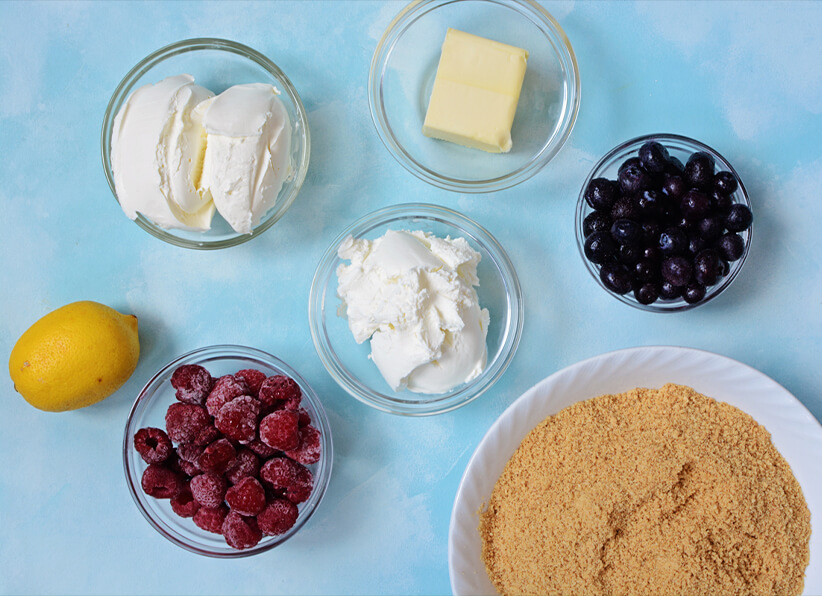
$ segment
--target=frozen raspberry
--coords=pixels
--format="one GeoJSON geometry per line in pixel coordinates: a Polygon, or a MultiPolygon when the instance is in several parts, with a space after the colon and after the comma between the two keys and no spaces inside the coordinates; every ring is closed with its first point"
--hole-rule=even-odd
{"type": "Polygon", "coordinates": [[[259,427],[259,438],[266,444],[275,449],[284,451],[298,448],[300,443],[299,415],[296,411],[290,410],[276,410],[261,420],[259,427]]]}
{"type": "Polygon", "coordinates": [[[200,507],[193,517],[193,522],[200,528],[206,531],[218,534],[222,534],[222,529],[223,523],[228,513],[228,508],[224,503],[216,507],[200,507]]]}
{"type": "Polygon", "coordinates": [[[196,462],[198,467],[204,472],[212,472],[218,474],[223,474],[234,459],[236,455],[236,450],[234,446],[228,439],[222,438],[207,446],[198,458],[196,462]]]}
{"type": "Polygon", "coordinates": [[[246,381],[233,375],[224,375],[217,380],[213,388],[206,399],[206,407],[210,415],[216,418],[222,408],[225,404],[239,396],[248,395],[251,391],[246,381]]]}
{"type": "Polygon", "coordinates": [[[311,424],[311,418],[309,412],[304,408],[300,407],[298,410],[299,418],[299,425],[301,428],[310,424],[311,424]]]}
{"type": "Polygon", "coordinates": [[[298,515],[298,510],[297,505],[286,499],[274,499],[256,518],[260,529],[264,535],[274,536],[283,534],[291,528],[296,522],[298,515]]]}
{"type": "Polygon", "coordinates": [[[223,437],[218,429],[214,425],[209,425],[201,430],[193,441],[194,444],[203,447],[223,437]]]}
{"type": "Polygon", "coordinates": [[[269,460],[261,467],[260,477],[271,486],[277,494],[281,494],[294,503],[301,503],[308,499],[313,488],[313,475],[307,468],[297,462],[285,457],[276,457],[269,460]]]}
{"type": "Polygon", "coordinates": [[[230,464],[225,476],[229,483],[234,484],[238,484],[244,477],[256,477],[259,473],[260,465],[258,457],[248,447],[240,450],[235,458],[230,464]]]}
{"type": "Polygon", "coordinates": [[[254,369],[244,369],[235,373],[235,377],[243,379],[247,384],[251,392],[250,394],[255,397],[258,396],[262,383],[266,380],[266,375],[261,371],[254,369]]]}
{"type": "Polygon", "coordinates": [[[246,445],[255,453],[262,458],[265,459],[269,458],[278,453],[277,450],[267,445],[258,438],[257,438],[246,445]]]}
{"type": "Polygon", "coordinates": [[[181,489],[183,485],[182,480],[179,474],[170,469],[157,464],[150,464],[143,473],[141,480],[142,489],[148,495],[158,499],[170,498],[176,495],[181,489]]]}
{"type": "Polygon", "coordinates": [[[177,454],[181,460],[195,463],[204,450],[204,448],[193,443],[185,442],[179,444],[176,449],[177,454]]]}
{"type": "Polygon", "coordinates": [[[187,461],[179,458],[177,460],[177,465],[182,473],[190,477],[197,476],[202,472],[196,463],[187,461]]]}
{"type": "Polygon", "coordinates": [[[185,518],[193,517],[202,506],[194,499],[189,486],[187,484],[179,493],[170,500],[170,504],[173,511],[179,516],[185,518]]]}
{"type": "Polygon", "coordinates": [[[276,375],[267,378],[263,383],[259,392],[259,400],[266,406],[290,409],[295,410],[299,407],[302,395],[299,385],[292,379],[283,375],[276,375]]]}
{"type": "Polygon", "coordinates": [[[231,510],[246,516],[254,516],[260,513],[266,507],[266,496],[264,488],[256,478],[246,477],[237,484],[228,489],[226,493],[225,499],[231,510]]]}
{"type": "Polygon", "coordinates": [[[218,414],[215,420],[216,427],[228,438],[243,443],[248,443],[254,440],[256,436],[257,423],[260,412],[260,402],[249,396],[240,396],[225,404],[218,414]]]}
{"type": "Polygon", "coordinates": [[[141,456],[144,461],[148,464],[157,464],[166,460],[173,451],[173,445],[167,434],[162,429],[151,427],[138,430],[134,436],[134,448],[141,456]]]}
{"type": "Polygon", "coordinates": [[[190,365],[183,365],[177,368],[172,375],[171,380],[171,384],[176,390],[176,397],[181,402],[198,405],[202,405],[213,386],[214,381],[209,372],[201,366],[192,364],[190,365]]]}
{"type": "Polygon", "coordinates": [[[201,406],[190,404],[177,402],[170,405],[165,416],[166,428],[169,438],[176,443],[187,442],[193,441],[204,428],[210,425],[211,421],[206,411],[201,406]]]}
{"type": "Polygon", "coordinates": [[[262,533],[259,528],[255,518],[243,516],[236,512],[230,511],[223,522],[222,529],[222,533],[226,540],[229,546],[240,550],[250,548],[258,544],[262,537],[262,533]]]}
{"type": "Polygon", "coordinates": [[[293,450],[286,450],[284,454],[300,463],[306,465],[313,464],[319,461],[322,452],[321,441],[321,436],[319,432],[315,427],[309,425],[300,429],[300,442],[299,447],[293,450]]]}
{"type": "Polygon", "coordinates": [[[222,476],[212,473],[204,473],[192,478],[190,484],[190,488],[193,496],[203,507],[217,507],[224,501],[227,488],[227,482],[222,476]]]}

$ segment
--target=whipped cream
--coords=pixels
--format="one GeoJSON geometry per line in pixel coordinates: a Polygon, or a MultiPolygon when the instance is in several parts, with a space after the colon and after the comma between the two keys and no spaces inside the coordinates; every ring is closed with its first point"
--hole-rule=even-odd
{"type": "Polygon", "coordinates": [[[230,87],[218,95],[194,83],[193,76],[182,74],[139,88],[129,97],[115,118],[112,139],[111,161],[118,200],[127,216],[134,220],[139,212],[160,227],[204,231],[210,229],[215,209],[237,233],[250,233],[276,201],[284,182],[291,174],[291,123],[276,88],[267,84],[249,84],[230,87]]]}
{"type": "Polygon", "coordinates": [[[350,329],[358,344],[370,339],[371,358],[388,384],[395,392],[404,389],[420,393],[443,393],[478,376],[486,366],[487,354],[486,340],[489,321],[489,310],[480,307],[475,286],[479,285],[476,268],[482,256],[470,247],[464,238],[442,238],[419,231],[390,231],[374,241],[347,237],[338,248],[338,256],[351,264],[342,264],[337,268],[338,290],[350,329]]]}

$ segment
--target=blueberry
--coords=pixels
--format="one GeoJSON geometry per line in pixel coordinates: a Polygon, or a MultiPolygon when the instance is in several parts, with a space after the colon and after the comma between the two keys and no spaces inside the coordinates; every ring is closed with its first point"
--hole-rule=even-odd
{"type": "Polygon", "coordinates": [[[719,254],[716,250],[708,248],[698,252],[694,258],[694,276],[697,282],[704,286],[711,286],[715,284],[720,277],[721,267],[721,259],[719,254]]]}
{"type": "Polygon", "coordinates": [[[650,260],[655,263],[660,261],[662,256],[660,250],[657,246],[649,245],[650,246],[645,246],[642,252],[642,258],[646,258],[650,260]]]}
{"type": "Polygon", "coordinates": [[[657,241],[662,228],[660,223],[656,220],[651,219],[642,222],[641,226],[643,235],[643,242],[647,245],[652,244],[656,244],[657,241]]]}
{"type": "Polygon", "coordinates": [[[648,282],[653,280],[657,277],[658,267],[654,260],[644,257],[640,257],[635,263],[633,269],[635,279],[642,282],[648,282]]]}
{"type": "Polygon", "coordinates": [[[681,161],[677,157],[673,156],[669,156],[668,164],[666,166],[666,172],[673,175],[681,175],[684,173],[685,167],[681,161]]]}
{"type": "Polygon", "coordinates": [[[677,286],[685,286],[691,280],[693,273],[693,268],[691,262],[686,258],[678,256],[674,256],[666,259],[662,262],[661,269],[661,274],[663,279],[677,286]]]}
{"type": "Polygon", "coordinates": [[[684,300],[689,304],[695,304],[701,301],[706,296],[706,287],[698,283],[691,283],[685,288],[682,295],[684,300]]]}
{"type": "Polygon", "coordinates": [[[660,298],[664,300],[674,300],[680,297],[682,293],[682,287],[672,284],[664,279],[659,286],[659,290],[660,298]]]}
{"type": "Polygon", "coordinates": [[[634,264],[641,256],[641,249],[638,244],[621,244],[617,250],[617,255],[620,262],[630,265],[634,264]]]}
{"type": "Polygon", "coordinates": [[[654,141],[648,141],[640,147],[639,152],[640,163],[647,172],[654,173],[660,173],[664,171],[670,157],[666,148],[658,142],[654,141]]]}
{"type": "Polygon", "coordinates": [[[707,241],[713,241],[721,235],[723,231],[723,225],[718,216],[711,215],[700,220],[696,223],[695,229],[702,238],[707,241]]]}
{"type": "Polygon", "coordinates": [[[752,224],[752,213],[748,207],[739,203],[734,203],[729,209],[725,217],[724,223],[728,231],[733,232],[740,232],[747,229],[752,224]]]}
{"type": "Polygon", "coordinates": [[[683,217],[691,221],[694,221],[707,215],[711,209],[711,202],[707,194],[696,190],[688,190],[680,200],[680,211],[683,217]]]}
{"type": "Polygon", "coordinates": [[[691,254],[691,255],[695,255],[708,246],[708,242],[704,238],[704,237],[697,233],[692,232],[688,234],[688,247],[687,252],[691,254]]]}
{"type": "Polygon", "coordinates": [[[618,169],[618,174],[624,170],[629,167],[639,166],[642,164],[638,156],[634,156],[629,158],[622,163],[618,169]]]}
{"type": "Polygon", "coordinates": [[[598,231],[591,234],[586,238],[584,246],[584,252],[587,258],[592,262],[597,264],[601,264],[605,263],[613,258],[616,251],[616,247],[608,231],[598,231]]]}
{"type": "Polygon", "coordinates": [[[734,261],[739,259],[742,255],[744,251],[744,241],[737,233],[729,232],[720,237],[716,244],[716,248],[722,258],[728,261],[734,261]]]}
{"type": "Polygon", "coordinates": [[[637,206],[644,217],[656,217],[661,215],[664,211],[663,201],[659,194],[654,190],[643,190],[640,194],[637,200],[637,206]]]}
{"type": "Polygon", "coordinates": [[[710,193],[711,207],[714,212],[721,214],[726,213],[733,203],[732,196],[722,193],[715,189],[710,193]]]}
{"type": "Polygon", "coordinates": [[[678,202],[688,189],[687,185],[683,178],[679,175],[666,175],[662,183],[662,192],[672,200],[678,202]]]}
{"type": "Polygon", "coordinates": [[[599,231],[609,231],[612,223],[610,215],[601,211],[593,211],[583,219],[583,235],[586,239],[591,233],[599,231]]]}
{"type": "Polygon", "coordinates": [[[631,290],[632,286],[630,274],[624,265],[614,262],[610,262],[603,265],[600,271],[600,279],[607,289],[621,295],[626,293],[631,290]]]}
{"type": "Polygon", "coordinates": [[[632,195],[638,193],[642,190],[650,187],[652,179],[644,169],[638,165],[629,165],[619,172],[618,177],[618,181],[620,188],[624,194],[632,195]]]}
{"type": "Polygon", "coordinates": [[[647,305],[656,301],[659,297],[659,289],[656,283],[645,283],[636,288],[634,295],[636,299],[640,304],[647,305]]]}
{"type": "Polygon", "coordinates": [[[721,171],[715,174],[713,184],[714,189],[725,195],[732,195],[738,188],[738,180],[730,171],[721,171]]]}
{"type": "Polygon", "coordinates": [[[637,220],[640,218],[640,213],[639,208],[636,202],[632,197],[626,196],[622,196],[616,200],[611,210],[612,221],[623,218],[637,220]]]}
{"type": "Polygon", "coordinates": [[[619,244],[623,244],[634,245],[639,243],[642,238],[643,234],[642,228],[640,224],[633,220],[624,218],[621,218],[614,221],[610,229],[611,237],[619,244]]]}
{"type": "Polygon", "coordinates": [[[668,227],[659,235],[658,245],[659,249],[663,256],[670,256],[682,254],[687,249],[688,241],[686,233],[681,229],[677,227],[668,227]]]}
{"type": "Polygon", "coordinates": [[[692,154],[689,158],[685,166],[684,178],[691,186],[705,190],[710,189],[713,183],[715,164],[714,158],[710,154],[700,151],[692,154]]]}
{"type": "Polygon", "coordinates": [[[594,209],[608,211],[617,199],[617,191],[615,183],[605,178],[596,178],[590,182],[584,194],[585,201],[594,209]]]}

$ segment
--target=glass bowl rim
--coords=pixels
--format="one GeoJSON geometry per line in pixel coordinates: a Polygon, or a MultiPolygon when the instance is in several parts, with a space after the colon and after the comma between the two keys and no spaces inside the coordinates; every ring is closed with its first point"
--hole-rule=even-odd
{"type": "Polygon", "coordinates": [[[241,43],[221,38],[202,37],[182,40],[167,45],[149,54],[128,71],[118,84],[109,101],[104,115],[101,133],[101,154],[105,176],[110,190],[118,204],[111,163],[111,139],[115,116],[132,91],[137,81],[155,66],[165,60],[181,54],[203,50],[223,51],[249,59],[271,75],[282,87],[281,92],[285,94],[293,106],[299,121],[292,126],[294,131],[299,130],[300,148],[298,161],[294,165],[294,182],[291,190],[274,214],[263,221],[250,234],[238,234],[218,240],[195,240],[178,237],[157,226],[139,213],[134,221],[144,230],[155,237],[175,246],[199,250],[221,249],[242,244],[260,235],[274,225],[285,213],[297,197],[306,178],[310,157],[311,140],[306,110],[298,92],[285,73],[270,59],[258,51],[241,43]]]}
{"type": "Polygon", "coordinates": [[[422,203],[407,203],[380,208],[357,219],[336,236],[319,261],[311,286],[308,305],[311,336],[320,360],[337,384],[353,397],[365,404],[388,413],[409,416],[424,416],[446,413],[469,403],[491,388],[508,368],[518,348],[523,328],[524,304],[520,282],[509,256],[493,235],[475,221],[458,212],[438,205],[422,203]],[[505,290],[506,314],[498,319],[506,323],[496,357],[488,363],[481,374],[455,391],[433,395],[432,399],[420,400],[398,399],[377,391],[352,377],[332,347],[324,324],[326,311],[325,299],[336,270],[334,266],[338,259],[337,250],[341,242],[349,235],[358,237],[380,226],[412,218],[431,220],[455,228],[469,240],[478,244],[487,252],[505,290]]]}
{"type": "Polygon", "coordinates": [[[566,143],[574,127],[579,112],[581,89],[581,82],[578,64],[573,48],[565,32],[553,16],[534,0],[412,0],[390,23],[376,46],[370,66],[367,93],[371,118],[380,139],[394,159],[410,172],[423,181],[445,190],[466,193],[486,193],[507,189],[531,178],[554,158],[566,143]],[[393,133],[387,119],[382,90],[382,85],[388,60],[396,44],[408,28],[420,18],[440,7],[458,3],[464,1],[481,1],[513,10],[530,21],[560,50],[557,54],[565,75],[563,82],[569,96],[568,108],[563,112],[558,134],[549,137],[540,148],[525,164],[501,176],[479,180],[471,180],[443,175],[421,164],[409,154],[393,133]]]}
{"type": "Polygon", "coordinates": [[[125,425],[122,454],[125,479],[131,497],[140,513],[159,534],[174,544],[192,553],[219,559],[243,558],[271,550],[294,537],[314,514],[322,501],[329,485],[333,464],[333,440],[327,415],[319,397],[308,382],[292,367],[281,359],[263,350],[235,344],[218,344],[198,348],[177,356],[154,373],[140,391],[130,409],[125,425]],[[153,510],[142,503],[138,471],[132,467],[130,459],[134,451],[132,438],[137,429],[135,414],[144,403],[146,408],[157,394],[161,384],[170,379],[169,372],[184,362],[192,363],[190,359],[197,357],[196,362],[201,362],[209,356],[213,359],[232,359],[250,361],[260,361],[272,368],[278,369],[295,380],[309,401],[316,414],[316,420],[312,420],[323,436],[323,447],[317,472],[314,476],[314,488],[307,502],[311,506],[303,507],[294,528],[282,536],[262,537],[272,539],[249,549],[217,552],[195,544],[166,531],[154,516],[153,510]]]}
{"type": "Polygon", "coordinates": [[[603,170],[613,165],[617,157],[626,151],[638,150],[645,142],[654,140],[662,143],[671,142],[683,145],[694,151],[703,151],[709,153],[715,160],[718,168],[730,171],[735,177],[738,183],[738,188],[734,195],[740,198],[740,203],[751,208],[749,195],[741,178],[730,162],[720,153],[708,145],[690,137],[673,133],[651,133],[632,138],[616,146],[599,159],[591,169],[583,184],[578,198],[575,215],[575,233],[578,250],[588,271],[600,287],[613,297],[623,303],[646,312],[669,313],[688,311],[708,303],[722,293],[737,277],[748,256],[753,235],[754,223],[747,230],[742,257],[730,263],[731,269],[721,282],[707,289],[706,296],[699,302],[690,305],[681,298],[668,302],[657,302],[647,305],[640,304],[630,292],[620,295],[606,288],[600,279],[598,266],[588,260],[584,253],[585,238],[582,231],[584,218],[591,209],[585,200],[584,193],[592,179],[602,176],[603,170]]]}

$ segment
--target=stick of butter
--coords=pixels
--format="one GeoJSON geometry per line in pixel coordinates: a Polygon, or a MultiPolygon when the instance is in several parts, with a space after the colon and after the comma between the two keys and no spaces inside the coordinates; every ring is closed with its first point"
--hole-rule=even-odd
{"type": "Polygon", "coordinates": [[[423,126],[423,135],[494,153],[507,152],[512,148],[511,130],[525,74],[528,55],[526,50],[449,28],[446,34],[429,104],[423,126]]]}

